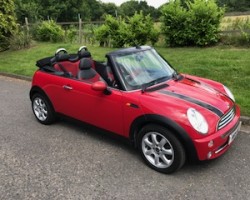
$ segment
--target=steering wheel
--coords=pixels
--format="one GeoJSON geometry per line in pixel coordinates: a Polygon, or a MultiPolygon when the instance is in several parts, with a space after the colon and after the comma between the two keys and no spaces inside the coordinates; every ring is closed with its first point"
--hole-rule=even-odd
{"type": "Polygon", "coordinates": [[[67,54],[67,52],[65,48],[60,48],[56,50],[55,55],[56,56],[60,54],[67,54]]]}

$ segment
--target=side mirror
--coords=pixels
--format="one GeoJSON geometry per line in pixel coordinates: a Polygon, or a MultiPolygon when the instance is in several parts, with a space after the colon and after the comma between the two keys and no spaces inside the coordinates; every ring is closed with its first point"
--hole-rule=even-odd
{"type": "Polygon", "coordinates": [[[96,81],[98,82],[94,82],[91,86],[92,89],[96,91],[103,91],[107,90],[107,86],[106,83],[105,83],[102,81],[96,81]]]}
{"type": "Polygon", "coordinates": [[[109,95],[111,94],[111,90],[109,90],[105,82],[101,81],[96,81],[98,82],[94,82],[91,86],[92,89],[96,91],[102,91],[105,95],[109,95]]]}

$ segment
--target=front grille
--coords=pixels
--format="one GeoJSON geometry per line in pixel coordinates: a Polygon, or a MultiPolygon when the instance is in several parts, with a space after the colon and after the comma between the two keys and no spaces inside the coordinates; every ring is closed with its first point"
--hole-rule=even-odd
{"type": "Polygon", "coordinates": [[[226,126],[227,124],[231,122],[235,115],[235,108],[234,106],[231,110],[221,117],[221,118],[218,124],[218,128],[217,129],[219,130],[226,126]]]}

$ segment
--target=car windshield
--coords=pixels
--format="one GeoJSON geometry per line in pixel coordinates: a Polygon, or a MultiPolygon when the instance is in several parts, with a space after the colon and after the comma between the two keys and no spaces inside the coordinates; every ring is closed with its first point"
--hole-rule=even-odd
{"type": "Polygon", "coordinates": [[[115,63],[120,70],[121,74],[127,90],[142,89],[165,81],[168,79],[170,79],[175,72],[165,60],[153,49],[149,49],[145,50],[122,54],[118,54],[113,57],[115,63]]]}

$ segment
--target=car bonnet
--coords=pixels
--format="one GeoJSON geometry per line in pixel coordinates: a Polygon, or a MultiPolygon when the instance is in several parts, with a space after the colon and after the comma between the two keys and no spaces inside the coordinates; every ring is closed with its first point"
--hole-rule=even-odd
{"type": "Polygon", "coordinates": [[[204,108],[207,109],[215,114],[220,117],[221,117],[227,112],[234,106],[234,102],[227,96],[214,88],[204,83],[198,82],[198,81],[187,78],[183,78],[182,80],[178,81],[176,81],[172,80],[168,81],[168,87],[150,92],[151,94],[150,95],[160,99],[164,101],[164,99],[168,98],[169,99],[170,98],[177,101],[183,101],[196,105],[204,108]]]}

